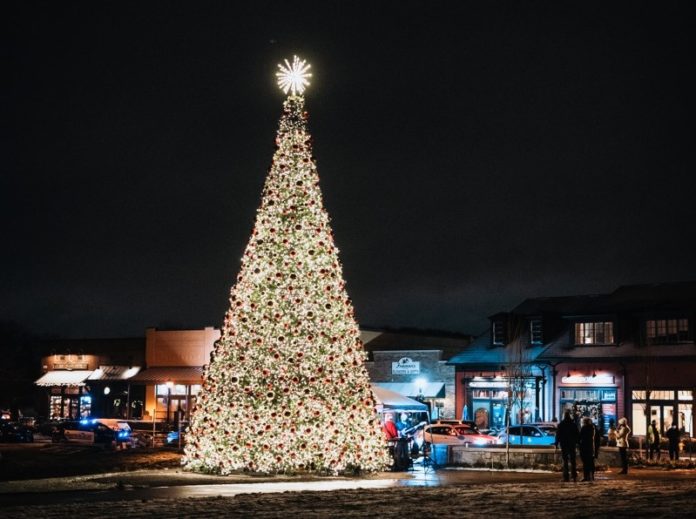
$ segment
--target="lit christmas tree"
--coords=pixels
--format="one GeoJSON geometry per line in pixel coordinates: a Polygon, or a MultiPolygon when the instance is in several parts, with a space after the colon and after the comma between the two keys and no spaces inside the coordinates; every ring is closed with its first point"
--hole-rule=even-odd
{"type": "Polygon", "coordinates": [[[365,355],[351,301],[347,294],[327,213],[324,209],[302,95],[309,78],[309,65],[295,57],[292,64],[279,65],[278,83],[287,95],[276,140],[277,149],[266,181],[253,232],[243,257],[240,272],[230,294],[230,306],[212,359],[205,372],[204,381],[191,422],[183,461],[188,469],[225,474],[241,470],[266,473],[305,471],[332,473],[380,470],[391,464],[375,412],[375,403],[365,365],[365,355]]]}

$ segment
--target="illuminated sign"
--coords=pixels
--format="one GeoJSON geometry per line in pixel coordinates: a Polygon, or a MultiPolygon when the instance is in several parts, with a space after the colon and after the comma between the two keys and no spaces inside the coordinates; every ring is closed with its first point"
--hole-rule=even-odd
{"type": "Polygon", "coordinates": [[[588,384],[599,385],[614,384],[615,380],[613,375],[596,375],[594,376],[590,375],[586,376],[578,375],[573,375],[571,376],[566,376],[562,377],[561,382],[565,384],[588,384]]]}
{"type": "Polygon", "coordinates": [[[392,362],[392,374],[408,375],[419,374],[420,372],[420,361],[414,361],[409,358],[402,358],[397,362],[392,362]]]}

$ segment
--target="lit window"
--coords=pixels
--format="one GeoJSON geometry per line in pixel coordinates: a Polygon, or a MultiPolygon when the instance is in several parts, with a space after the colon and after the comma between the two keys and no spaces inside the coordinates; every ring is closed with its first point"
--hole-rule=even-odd
{"type": "Polygon", "coordinates": [[[536,345],[543,344],[543,334],[542,319],[534,319],[530,321],[530,343],[536,345]]]}
{"type": "Polygon", "coordinates": [[[659,319],[646,321],[646,335],[650,344],[669,344],[689,342],[689,332],[688,319],[681,318],[679,319],[659,319]]]}
{"type": "Polygon", "coordinates": [[[575,323],[575,344],[614,344],[613,322],[583,322],[581,323],[575,323]]]}

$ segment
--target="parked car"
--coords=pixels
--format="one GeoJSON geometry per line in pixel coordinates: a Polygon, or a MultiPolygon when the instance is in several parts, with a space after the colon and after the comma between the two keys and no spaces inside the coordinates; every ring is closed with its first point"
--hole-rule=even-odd
{"type": "MultiPolygon", "coordinates": [[[[509,441],[510,445],[536,446],[545,446],[554,445],[555,441],[555,435],[546,432],[538,426],[530,424],[509,426],[509,441]]],[[[504,429],[499,435],[496,442],[500,445],[506,445],[507,435],[504,429]]]]}
{"type": "Polygon", "coordinates": [[[432,423],[436,424],[459,425],[465,425],[477,432],[480,432],[478,427],[475,422],[476,421],[470,420],[466,420],[444,419],[439,419],[432,423]]]}
{"type": "Polygon", "coordinates": [[[424,441],[433,444],[462,445],[475,445],[479,446],[492,445],[496,444],[496,438],[492,436],[481,434],[468,425],[460,424],[436,424],[425,426],[423,433],[424,441]]]}
{"type": "Polygon", "coordinates": [[[33,432],[31,429],[19,423],[14,422],[2,421],[0,424],[0,441],[5,442],[26,442],[30,443],[34,441],[33,432]]]}
{"type": "Polygon", "coordinates": [[[539,428],[548,434],[555,436],[557,428],[557,424],[554,422],[536,422],[527,425],[535,426],[539,428]]]}
{"type": "Polygon", "coordinates": [[[129,444],[131,440],[131,429],[129,425],[126,421],[115,419],[103,419],[89,418],[76,421],[66,421],[59,424],[53,435],[53,441],[63,441],[87,444],[104,444],[108,445],[115,444],[129,444]]]}

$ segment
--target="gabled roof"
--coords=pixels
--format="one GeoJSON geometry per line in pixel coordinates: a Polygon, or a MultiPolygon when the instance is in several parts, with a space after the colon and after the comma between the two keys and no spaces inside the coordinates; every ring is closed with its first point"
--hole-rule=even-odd
{"type": "MultiPolygon", "coordinates": [[[[648,315],[654,312],[687,314],[693,318],[696,307],[696,281],[647,284],[622,286],[609,294],[597,294],[573,296],[530,298],[524,301],[507,314],[499,313],[491,317],[506,315],[511,319],[520,318],[524,320],[534,316],[555,316],[552,320],[556,325],[551,327],[544,326],[544,334],[555,333],[553,337],[546,337],[546,345],[527,347],[524,355],[530,359],[545,361],[568,359],[633,359],[647,356],[675,358],[696,356],[696,344],[680,344],[645,347],[639,344],[637,340],[624,333],[618,345],[604,346],[576,346],[571,338],[573,323],[572,317],[610,315],[637,316],[648,315]]],[[[509,361],[509,346],[492,346],[489,330],[452,358],[447,363],[472,367],[497,366],[509,361]]],[[[521,344],[528,343],[528,329],[522,326],[521,344]]]]}
{"type": "Polygon", "coordinates": [[[635,312],[677,309],[686,310],[696,310],[696,280],[686,282],[660,283],[621,286],[611,293],[607,294],[600,294],[554,297],[529,298],[513,309],[512,313],[524,316],[551,314],[566,316],[601,314],[624,312],[635,312]]]}
{"type": "Polygon", "coordinates": [[[373,352],[378,351],[403,351],[426,350],[442,350],[442,360],[447,360],[464,349],[470,341],[470,337],[466,336],[450,336],[444,335],[440,336],[432,335],[403,332],[385,331],[384,332],[365,330],[361,330],[361,338],[364,343],[364,348],[371,360],[373,352]]]}
{"type": "MultiPolygon", "coordinates": [[[[497,369],[501,366],[518,360],[513,356],[517,356],[510,345],[506,346],[492,345],[491,342],[490,330],[487,330],[458,354],[451,357],[447,363],[449,365],[457,365],[475,368],[497,369]]],[[[537,345],[527,346],[528,340],[528,336],[524,335],[520,338],[521,344],[521,349],[519,350],[525,362],[531,362],[535,361],[544,349],[544,345],[537,345]]]]}

